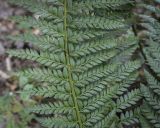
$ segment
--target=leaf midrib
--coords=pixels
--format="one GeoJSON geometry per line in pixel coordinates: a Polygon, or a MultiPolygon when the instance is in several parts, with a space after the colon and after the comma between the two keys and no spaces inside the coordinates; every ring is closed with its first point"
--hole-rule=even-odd
{"type": "Polygon", "coordinates": [[[64,39],[65,55],[65,59],[67,67],[67,71],[69,82],[70,87],[73,101],[75,110],[76,112],[77,121],[79,125],[79,128],[83,128],[82,120],[81,119],[79,107],[77,101],[76,93],[75,89],[74,85],[75,87],[73,80],[71,68],[70,58],[68,42],[68,38],[67,23],[67,0],[64,0],[64,39]]]}

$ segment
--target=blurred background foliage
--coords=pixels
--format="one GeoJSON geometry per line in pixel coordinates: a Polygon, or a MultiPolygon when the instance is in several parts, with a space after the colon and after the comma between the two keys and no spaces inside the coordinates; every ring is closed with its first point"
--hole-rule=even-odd
{"type": "MultiPolygon", "coordinates": [[[[13,58],[11,58],[5,54],[6,50],[14,48],[18,49],[23,48],[29,48],[33,46],[30,44],[26,44],[23,42],[13,42],[5,38],[7,37],[5,36],[14,35],[21,33],[26,30],[25,29],[21,29],[17,27],[15,23],[8,19],[12,16],[27,15],[32,15],[32,14],[19,7],[11,5],[5,0],[0,0],[0,128],[38,128],[40,127],[38,123],[33,119],[35,115],[28,113],[26,108],[29,107],[33,106],[36,102],[29,97],[26,92],[24,91],[33,87],[33,85],[28,79],[24,77],[20,77],[20,78],[15,77],[14,73],[19,69],[33,65],[38,65],[33,62],[28,61],[24,61],[13,58]]],[[[35,33],[38,31],[34,30],[32,31],[35,33]]]]}

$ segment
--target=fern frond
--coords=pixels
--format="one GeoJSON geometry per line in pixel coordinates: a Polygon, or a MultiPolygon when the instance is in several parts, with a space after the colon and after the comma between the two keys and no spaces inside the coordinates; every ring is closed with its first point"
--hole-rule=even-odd
{"type": "Polygon", "coordinates": [[[137,104],[135,103],[140,100],[142,97],[140,91],[141,90],[136,89],[138,90],[134,90],[128,93],[128,94],[121,97],[117,100],[117,104],[118,108],[117,111],[120,112],[123,110],[126,110],[124,109],[129,108],[137,104]]]}
{"type": "Polygon", "coordinates": [[[54,84],[65,84],[67,82],[67,78],[64,76],[63,72],[59,70],[55,71],[56,70],[42,69],[38,68],[34,68],[32,69],[27,69],[22,71],[18,73],[18,76],[22,76],[21,75],[29,78],[32,79],[36,80],[40,82],[47,82],[51,84],[51,83],[54,84]]]}
{"type": "Polygon", "coordinates": [[[62,68],[63,67],[64,67],[63,61],[64,63],[64,58],[63,54],[59,55],[54,55],[47,52],[45,53],[46,52],[41,52],[39,53],[36,51],[29,49],[25,49],[27,50],[11,50],[7,52],[13,56],[23,59],[27,59],[38,62],[43,65],[52,67],[58,69],[62,68]]]}
{"type": "Polygon", "coordinates": [[[143,94],[147,103],[159,114],[160,114],[160,102],[156,96],[153,96],[153,92],[152,94],[149,89],[144,86],[142,89],[143,89],[143,94]]]}
{"type": "Polygon", "coordinates": [[[18,23],[19,23],[19,27],[22,28],[31,28],[31,27],[40,29],[40,30],[44,35],[47,34],[48,36],[53,35],[55,36],[53,37],[61,37],[65,36],[63,34],[63,29],[61,25],[62,25],[62,21],[61,21],[57,23],[48,22],[48,20],[38,19],[30,17],[22,16],[23,17],[19,16],[14,16],[16,17],[13,17],[10,19],[18,23]]]}
{"type": "Polygon", "coordinates": [[[45,36],[47,35],[41,36],[39,36],[28,33],[24,33],[26,34],[22,34],[14,36],[9,36],[8,38],[14,41],[23,41],[27,43],[31,43],[35,46],[39,47],[41,50],[46,51],[52,52],[56,53],[61,52],[64,50],[62,49],[63,39],[61,38],[55,38],[51,36],[45,36]]]}
{"type": "Polygon", "coordinates": [[[145,71],[145,75],[148,83],[149,84],[149,88],[156,94],[160,96],[160,82],[147,71],[145,71]]]}
{"type": "Polygon", "coordinates": [[[144,128],[152,128],[152,124],[149,123],[147,119],[146,119],[142,116],[140,116],[139,119],[140,119],[141,127],[144,128]]]}
{"type": "MultiPolygon", "coordinates": [[[[46,84],[41,87],[34,87],[30,90],[26,90],[26,93],[32,96],[42,96],[46,102],[29,109],[31,111],[40,114],[42,118],[38,119],[45,127],[54,128],[107,128],[111,127],[122,126],[125,121],[120,122],[121,118],[119,114],[128,109],[130,110],[132,105],[136,105],[141,98],[139,90],[131,89],[132,84],[137,80],[138,74],[137,72],[140,67],[140,64],[138,60],[133,61],[132,56],[138,47],[138,39],[132,34],[127,34],[131,26],[126,21],[124,16],[129,12],[134,1],[126,0],[31,0],[27,1],[23,0],[12,0],[10,1],[24,7],[37,14],[36,18],[26,17],[18,17],[12,18],[21,26],[27,26],[27,33],[11,38],[15,40],[21,40],[27,42],[31,42],[40,49],[36,50],[31,49],[21,50],[10,50],[8,53],[13,56],[23,59],[28,59],[40,63],[43,68],[38,68],[28,69],[18,73],[27,77],[32,80],[46,84]],[[29,34],[32,28],[38,28],[41,33],[37,36],[29,34]],[[48,96],[51,100],[47,102],[48,96]],[[115,18],[116,15],[121,18],[115,18]],[[124,6],[127,9],[123,9],[124,6]]],[[[132,121],[136,122],[137,121],[134,117],[128,120],[128,124],[132,124],[132,121]]]]}
{"type": "Polygon", "coordinates": [[[50,117],[42,118],[38,119],[37,117],[37,119],[43,126],[49,128],[57,127],[60,128],[58,127],[72,128],[78,127],[78,124],[75,122],[67,121],[69,120],[65,118],[60,116],[61,117],[54,117],[56,118],[50,117]]]}
{"type": "MultiPolygon", "coordinates": [[[[146,40],[147,47],[146,45],[143,51],[145,56],[145,58],[147,63],[146,64],[147,69],[144,70],[144,74],[146,79],[146,83],[141,86],[141,91],[143,95],[144,99],[144,103],[143,103],[141,111],[142,111],[142,117],[140,118],[142,125],[142,127],[159,128],[160,128],[160,114],[159,116],[160,108],[159,102],[160,94],[160,86],[159,82],[160,70],[159,71],[160,65],[160,60],[159,62],[160,56],[160,49],[159,51],[160,45],[159,43],[160,39],[159,37],[160,33],[159,29],[160,27],[160,23],[153,17],[152,16],[148,22],[145,18],[145,23],[141,25],[143,25],[146,29],[147,33],[146,35],[150,38],[146,40]]],[[[144,5],[142,6],[150,12],[151,12],[155,14],[160,14],[160,12],[158,8],[154,7],[151,5],[144,5]]]]}
{"type": "Polygon", "coordinates": [[[31,96],[42,96],[44,98],[53,97],[57,99],[59,99],[68,100],[70,96],[70,94],[66,92],[66,88],[57,86],[45,86],[47,87],[42,87],[34,88],[30,90],[25,90],[25,94],[26,93],[31,96]]]}
{"type": "Polygon", "coordinates": [[[93,17],[76,18],[74,21],[75,24],[74,24],[71,26],[75,27],[73,26],[75,25],[76,28],[77,28],[77,27],[81,29],[82,28],[87,28],[94,29],[92,28],[97,29],[103,29],[101,30],[106,29],[111,30],[113,29],[120,28],[124,27],[124,24],[121,22],[115,20],[111,20],[100,17],[95,17],[91,16],[93,17]]]}
{"type": "Polygon", "coordinates": [[[115,9],[115,7],[120,7],[118,6],[124,5],[130,3],[134,2],[133,1],[125,0],[92,0],[94,1],[86,0],[87,1],[81,0],[83,1],[75,2],[75,5],[73,6],[79,7],[81,7],[77,9],[81,9],[86,11],[87,9],[87,11],[92,10],[94,10],[94,8],[103,9],[112,10],[110,9],[115,9]]]}
{"type": "Polygon", "coordinates": [[[160,119],[159,115],[150,108],[151,107],[146,104],[145,103],[143,109],[142,107],[143,114],[145,117],[153,127],[158,128],[160,127],[160,119]]]}
{"type": "Polygon", "coordinates": [[[35,113],[49,115],[50,114],[54,114],[52,113],[57,114],[68,114],[73,112],[73,108],[68,106],[68,107],[63,104],[60,102],[56,103],[53,104],[51,103],[38,105],[29,109],[28,110],[35,113]]]}
{"type": "Polygon", "coordinates": [[[137,109],[133,111],[128,111],[124,113],[121,114],[121,121],[120,121],[123,126],[129,127],[130,126],[139,124],[139,120],[138,116],[140,112],[139,111],[141,110],[137,109]]]}
{"type": "MultiPolygon", "coordinates": [[[[15,4],[23,7],[31,11],[32,13],[33,11],[36,15],[47,18],[55,18],[55,17],[57,18],[61,15],[56,15],[57,13],[57,11],[61,10],[52,6],[48,6],[50,5],[46,2],[48,1],[38,0],[33,0],[35,1],[31,0],[26,0],[28,1],[24,0],[10,0],[9,2],[13,4],[15,4]]],[[[64,5],[59,1],[57,1],[58,3],[64,5]]],[[[62,14],[61,16],[63,16],[62,14]]]]}

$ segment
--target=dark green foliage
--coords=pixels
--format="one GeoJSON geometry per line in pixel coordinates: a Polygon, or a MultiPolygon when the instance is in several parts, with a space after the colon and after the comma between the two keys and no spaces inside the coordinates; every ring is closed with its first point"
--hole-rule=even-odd
{"type": "MultiPolygon", "coordinates": [[[[149,39],[146,40],[146,45],[144,49],[143,50],[146,60],[147,65],[145,71],[144,70],[146,81],[145,87],[143,84],[141,88],[144,98],[144,101],[142,107],[142,115],[141,120],[142,124],[142,128],[160,128],[160,67],[159,69],[160,61],[160,37],[159,39],[160,33],[160,24],[156,18],[152,17],[145,18],[148,16],[143,16],[145,23],[142,24],[146,31],[145,35],[146,34],[148,35],[149,39]]],[[[156,14],[160,14],[160,10],[157,8],[153,6],[149,5],[144,5],[144,8],[148,10],[148,11],[156,14]]]]}
{"type": "MultiPolygon", "coordinates": [[[[158,96],[160,95],[158,78],[160,73],[159,64],[159,36],[158,36],[160,24],[152,18],[141,14],[141,16],[144,20],[149,19],[148,23],[141,24],[148,28],[149,38],[147,46],[143,50],[147,64],[145,71],[146,83],[140,87],[139,69],[143,67],[137,56],[136,51],[140,49],[139,40],[134,35],[131,29],[130,17],[132,8],[134,6],[134,2],[130,0],[10,0],[11,3],[21,6],[35,13],[34,18],[30,17],[13,17],[12,19],[19,23],[19,27],[27,29],[26,33],[21,34],[10,38],[13,40],[19,40],[32,43],[37,49],[13,50],[7,52],[12,56],[22,59],[28,59],[42,64],[39,68],[25,69],[17,74],[25,76],[41,84],[41,86],[33,88],[29,90],[24,90],[31,96],[41,96],[45,102],[29,109],[29,111],[41,115],[36,118],[44,126],[50,128],[103,128],[142,127],[146,128],[155,127],[159,127],[159,117],[160,109],[158,96]],[[33,28],[38,28],[40,31],[39,35],[31,34],[33,28]],[[141,102],[144,96],[143,103],[141,102]]],[[[150,6],[142,5],[154,12],[159,11],[150,6]]]]}

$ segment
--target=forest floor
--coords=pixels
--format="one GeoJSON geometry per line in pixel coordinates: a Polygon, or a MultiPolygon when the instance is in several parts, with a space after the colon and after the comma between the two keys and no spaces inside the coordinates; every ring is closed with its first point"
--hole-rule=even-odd
{"type": "Polygon", "coordinates": [[[20,60],[13,58],[9,57],[5,52],[9,49],[19,49],[27,47],[33,47],[29,44],[25,44],[24,42],[13,42],[7,39],[7,36],[17,34],[21,32],[16,26],[16,24],[8,19],[12,16],[29,14],[24,10],[16,6],[11,5],[6,2],[6,0],[0,0],[0,128],[39,128],[39,126],[33,119],[33,115],[27,114],[24,112],[24,108],[31,105],[32,104],[32,100],[24,96],[19,94],[18,92],[24,88],[22,87],[20,83],[24,84],[22,83],[26,80],[22,77],[21,82],[14,76],[14,74],[18,69],[22,69],[23,68],[27,65],[34,65],[34,63],[27,61],[20,60]],[[30,122],[32,123],[27,123],[30,122]]]}

